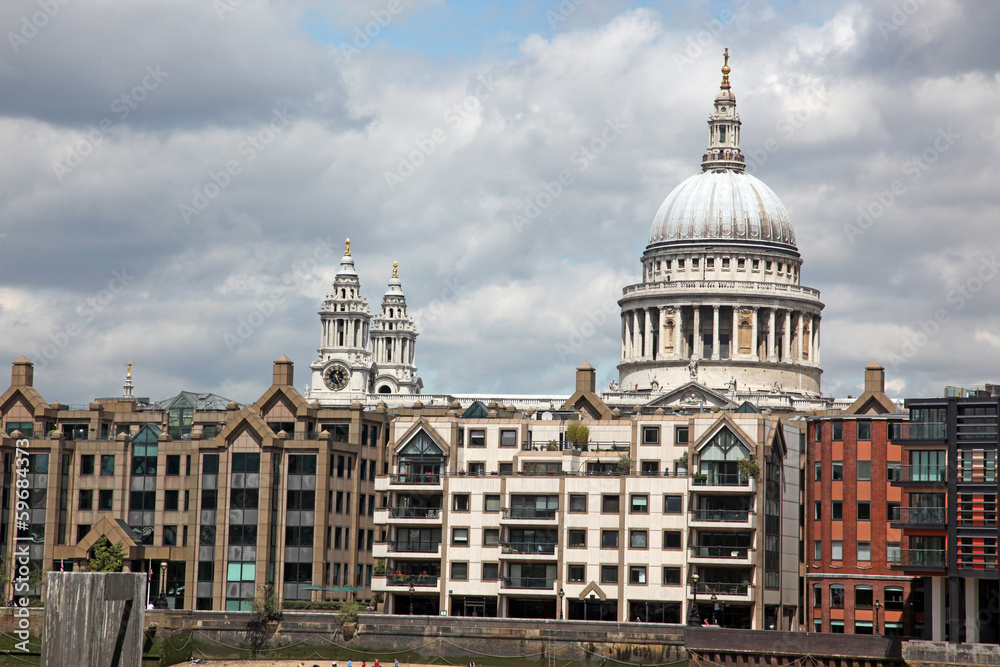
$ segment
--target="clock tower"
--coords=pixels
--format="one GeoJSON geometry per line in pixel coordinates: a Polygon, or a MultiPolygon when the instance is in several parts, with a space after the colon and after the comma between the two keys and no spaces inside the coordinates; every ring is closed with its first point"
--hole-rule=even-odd
{"type": "Polygon", "coordinates": [[[335,277],[332,291],[327,294],[319,312],[321,323],[321,340],[317,358],[311,365],[312,375],[309,397],[323,404],[342,404],[365,400],[374,389],[374,379],[378,374],[378,369],[372,358],[369,342],[369,335],[371,316],[367,300],[362,294],[348,239],[338,272],[335,277]]]}
{"type": "Polygon", "coordinates": [[[412,317],[407,312],[406,298],[402,290],[398,274],[398,263],[394,261],[392,276],[382,300],[381,312],[373,318],[371,328],[371,340],[374,357],[380,371],[375,380],[375,391],[380,394],[419,394],[422,388],[422,381],[417,375],[415,360],[416,327],[412,317]]]}

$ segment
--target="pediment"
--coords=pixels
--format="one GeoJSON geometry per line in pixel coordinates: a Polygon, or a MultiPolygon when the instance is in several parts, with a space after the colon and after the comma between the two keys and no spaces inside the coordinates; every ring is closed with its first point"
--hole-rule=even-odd
{"type": "Polygon", "coordinates": [[[690,381],[683,385],[660,395],[646,403],[644,407],[680,410],[685,409],[697,409],[701,410],[708,406],[713,406],[721,409],[730,406],[730,400],[726,396],[695,381],[690,381]]]}
{"type": "Polygon", "coordinates": [[[394,448],[394,452],[398,455],[404,454],[404,450],[414,450],[414,456],[417,450],[424,451],[425,455],[434,456],[438,455],[446,457],[450,454],[450,447],[446,441],[431,424],[421,417],[401,436],[394,448]],[[433,448],[440,450],[440,454],[433,453],[433,448]]]}
{"type": "Polygon", "coordinates": [[[596,582],[592,581],[579,593],[579,599],[584,600],[592,593],[596,595],[599,599],[603,601],[607,599],[607,594],[600,588],[596,582]]]}

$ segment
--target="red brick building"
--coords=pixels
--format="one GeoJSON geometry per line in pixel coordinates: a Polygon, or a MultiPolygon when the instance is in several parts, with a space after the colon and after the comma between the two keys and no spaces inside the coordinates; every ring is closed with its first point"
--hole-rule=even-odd
{"type": "Polygon", "coordinates": [[[889,524],[898,520],[902,499],[901,489],[890,484],[901,475],[902,447],[889,441],[895,425],[907,420],[908,414],[897,411],[897,407],[884,393],[884,369],[874,361],[865,369],[865,392],[843,413],[813,417],[808,420],[806,480],[805,602],[809,631],[862,634],[917,635],[922,630],[922,580],[909,577],[897,569],[902,557],[902,530],[889,524]]]}

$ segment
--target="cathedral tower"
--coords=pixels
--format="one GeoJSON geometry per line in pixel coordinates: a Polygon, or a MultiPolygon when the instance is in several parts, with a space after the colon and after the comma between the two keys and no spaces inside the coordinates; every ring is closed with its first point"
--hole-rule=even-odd
{"type": "Polygon", "coordinates": [[[423,383],[416,375],[415,357],[416,327],[411,316],[407,314],[405,298],[398,275],[398,263],[393,261],[393,271],[383,298],[381,312],[373,318],[371,333],[372,348],[375,362],[379,370],[379,374],[375,379],[375,392],[381,394],[401,393],[408,394],[419,394],[423,383]]]}

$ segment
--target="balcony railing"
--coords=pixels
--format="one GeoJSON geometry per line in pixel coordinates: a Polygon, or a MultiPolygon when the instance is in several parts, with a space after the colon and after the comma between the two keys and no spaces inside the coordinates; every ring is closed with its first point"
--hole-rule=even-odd
{"type": "Polygon", "coordinates": [[[418,575],[408,574],[398,574],[393,574],[387,575],[386,582],[388,586],[407,586],[412,585],[416,587],[433,587],[438,585],[438,576],[423,574],[418,575]]]}
{"type": "Polygon", "coordinates": [[[439,473],[395,473],[389,476],[392,484],[420,484],[435,485],[440,484],[442,475],[439,473]]]}
{"type": "Polygon", "coordinates": [[[748,558],[751,550],[749,547],[704,546],[692,545],[690,547],[692,557],[697,558],[710,558],[725,559],[744,560],[748,558]]]}
{"type": "Polygon", "coordinates": [[[501,577],[501,588],[520,589],[552,590],[555,578],[534,577],[501,577]]]}
{"type": "Polygon", "coordinates": [[[930,484],[938,484],[947,483],[948,475],[947,465],[939,464],[925,465],[901,466],[900,481],[907,482],[922,482],[930,484]]]}
{"type": "Polygon", "coordinates": [[[900,565],[904,567],[929,567],[942,568],[947,566],[946,552],[942,549],[903,549],[900,565]]]}
{"type": "Polygon", "coordinates": [[[692,521],[713,522],[745,523],[749,520],[750,510],[728,509],[691,509],[690,512],[692,521]]]}
{"type": "Polygon", "coordinates": [[[502,508],[502,518],[507,519],[554,519],[558,509],[540,509],[528,507],[515,507],[513,508],[502,508]]]}
{"type": "Polygon", "coordinates": [[[889,422],[889,440],[925,440],[942,441],[947,439],[947,424],[944,422],[889,422]]]}
{"type": "Polygon", "coordinates": [[[392,507],[388,509],[390,518],[430,519],[439,519],[441,510],[437,508],[409,507],[392,507]]]}
{"type": "Polygon", "coordinates": [[[940,507],[901,507],[899,511],[898,517],[890,519],[894,522],[915,525],[938,524],[947,524],[947,512],[946,508],[940,507]]]}
{"type": "Polygon", "coordinates": [[[697,474],[693,475],[693,483],[697,486],[749,486],[749,476],[737,474],[697,474]]]}
{"type": "Polygon", "coordinates": [[[723,595],[744,596],[748,595],[749,584],[718,583],[714,582],[700,582],[695,585],[698,594],[713,595],[711,594],[723,595]]]}
{"type": "Polygon", "coordinates": [[[501,542],[502,553],[507,554],[546,555],[550,555],[555,553],[556,544],[550,543],[524,542],[501,542]]]}
{"type": "Polygon", "coordinates": [[[529,442],[525,441],[521,443],[521,451],[582,451],[586,452],[603,451],[609,451],[616,452],[629,451],[631,443],[627,441],[599,441],[577,442],[529,442]]]}
{"type": "Polygon", "coordinates": [[[428,553],[435,553],[439,550],[440,541],[420,540],[399,540],[389,542],[389,550],[395,552],[428,553]]]}

